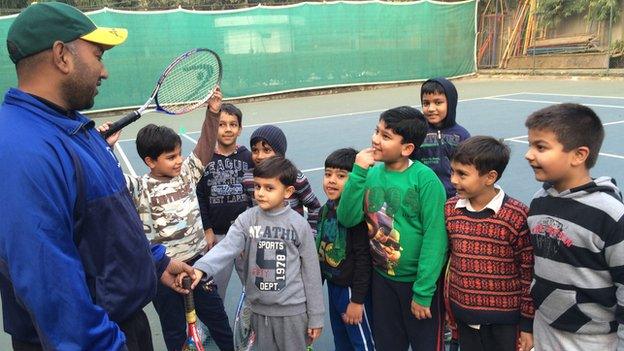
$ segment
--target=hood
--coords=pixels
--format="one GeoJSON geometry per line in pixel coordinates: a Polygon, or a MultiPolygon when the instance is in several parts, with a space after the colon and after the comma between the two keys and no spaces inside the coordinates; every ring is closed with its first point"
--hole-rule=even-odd
{"type": "Polygon", "coordinates": [[[544,183],[544,189],[552,195],[565,198],[576,198],[585,196],[594,193],[601,192],[611,196],[622,202],[622,195],[620,190],[617,186],[615,179],[604,176],[594,179],[593,181],[578,187],[566,190],[558,194],[551,184],[544,183]]]}
{"type": "MultiPolygon", "coordinates": [[[[457,105],[458,97],[457,91],[453,83],[445,78],[440,77],[430,79],[423,83],[424,84],[431,81],[439,83],[444,89],[445,94],[447,99],[447,115],[440,129],[450,128],[456,124],[456,109],[457,105]]],[[[422,96],[422,90],[421,92],[421,98],[422,96]]]]}

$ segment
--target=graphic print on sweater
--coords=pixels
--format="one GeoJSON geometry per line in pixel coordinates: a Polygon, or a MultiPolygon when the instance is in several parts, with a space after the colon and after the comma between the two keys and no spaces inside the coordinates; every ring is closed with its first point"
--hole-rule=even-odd
{"type": "Polygon", "coordinates": [[[406,192],[404,200],[401,197],[401,190],[397,188],[387,188],[375,187],[368,190],[365,197],[366,217],[370,242],[373,265],[384,270],[389,276],[395,276],[395,269],[397,266],[403,249],[400,244],[400,239],[401,233],[394,228],[394,216],[401,211],[401,206],[404,205],[413,210],[402,214],[408,218],[412,213],[418,213],[418,194],[414,189],[410,189],[406,192]]]}
{"type": "Polygon", "coordinates": [[[559,254],[559,250],[562,246],[569,247],[573,246],[573,241],[565,234],[563,223],[551,217],[547,217],[542,219],[534,226],[530,230],[533,235],[535,249],[543,253],[544,257],[549,258],[554,258],[559,254]]]}
{"type": "Polygon", "coordinates": [[[256,243],[256,266],[252,269],[251,274],[254,279],[254,283],[260,291],[271,291],[276,292],[280,291],[285,287],[286,281],[287,243],[284,241],[297,241],[298,237],[295,229],[288,229],[280,227],[269,227],[253,226],[249,228],[249,237],[257,239],[256,243]]]}
{"type": "Polygon", "coordinates": [[[210,204],[238,203],[246,201],[246,196],[242,184],[242,174],[249,169],[248,163],[241,160],[227,158],[218,160],[209,163],[206,169],[207,174],[209,172],[211,176],[206,181],[207,186],[211,188],[209,199],[210,204]]]}

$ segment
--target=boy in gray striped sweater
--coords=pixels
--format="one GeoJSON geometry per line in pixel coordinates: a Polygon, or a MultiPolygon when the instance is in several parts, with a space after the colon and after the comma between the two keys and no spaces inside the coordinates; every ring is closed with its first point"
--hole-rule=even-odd
{"type": "Polygon", "coordinates": [[[596,162],[604,136],[604,131],[600,119],[590,108],[575,104],[559,104],[537,111],[530,115],[525,124],[528,128],[529,149],[525,156],[533,170],[538,181],[544,182],[544,186],[535,195],[530,205],[528,221],[535,258],[532,294],[535,306],[534,333],[535,350],[580,350],[624,350],[624,206],[614,180],[607,177],[593,179],[588,171],[596,162]]]}

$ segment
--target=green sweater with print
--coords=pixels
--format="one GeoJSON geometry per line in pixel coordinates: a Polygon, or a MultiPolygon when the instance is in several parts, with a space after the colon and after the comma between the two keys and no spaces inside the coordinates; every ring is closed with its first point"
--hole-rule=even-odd
{"type": "Polygon", "coordinates": [[[422,163],[416,161],[402,172],[387,170],[384,164],[378,164],[366,170],[355,164],[348,181],[345,185],[337,211],[338,221],[346,227],[352,227],[363,220],[367,222],[373,262],[376,271],[388,279],[401,282],[413,282],[413,300],[423,306],[430,306],[437,282],[446,259],[448,242],[445,228],[444,209],[446,198],[444,187],[434,172],[422,163]]]}

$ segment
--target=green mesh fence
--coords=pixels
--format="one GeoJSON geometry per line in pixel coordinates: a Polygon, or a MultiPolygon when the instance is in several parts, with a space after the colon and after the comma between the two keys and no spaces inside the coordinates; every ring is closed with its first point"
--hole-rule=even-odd
{"type": "MultiPolygon", "coordinates": [[[[104,61],[109,72],[109,79],[103,82],[94,109],[104,109],[141,105],[149,95],[161,72],[173,58],[194,47],[208,47],[220,54],[224,67],[222,87],[225,97],[239,97],[322,87],[418,80],[436,76],[454,77],[475,72],[475,0],[465,2],[449,3],[426,1],[403,3],[361,2],[306,3],[281,7],[258,7],[242,10],[215,12],[197,12],[182,10],[155,12],[131,12],[106,9],[88,14],[100,26],[129,28],[129,38],[124,44],[105,53],[104,61]]],[[[0,46],[0,91],[16,85],[15,69],[8,56],[5,45],[0,46]]],[[[4,41],[13,17],[0,17],[0,32],[4,41]]]]}

